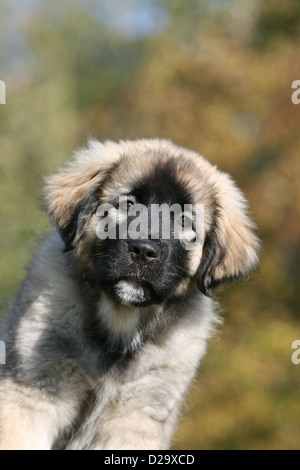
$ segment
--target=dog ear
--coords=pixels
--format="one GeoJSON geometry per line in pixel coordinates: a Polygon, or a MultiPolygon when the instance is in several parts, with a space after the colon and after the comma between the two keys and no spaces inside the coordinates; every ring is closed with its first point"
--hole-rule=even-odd
{"type": "Polygon", "coordinates": [[[198,276],[197,281],[200,291],[209,297],[215,288],[223,282],[229,282],[240,278],[249,276],[255,269],[258,265],[258,254],[260,247],[260,242],[254,232],[254,225],[247,214],[247,204],[244,197],[227,174],[216,171],[214,184],[215,202],[215,208],[214,219],[212,223],[210,231],[206,234],[201,262],[198,271],[198,276]]]}
{"type": "Polygon", "coordinates": [[[85,225],[91,216],[97,209],[99,189],[101,184],[107,175],[112,166],[116,163],[119,158],[118,153],[111,151],[109,144],[102,144],[95,140],[90,140],[87,147],[78,151],[74,154],[74,158],[65,168],[61,169],[58,173],[45,178],[45,207],[55,223],[62,239],[65,243],[66,247],[66,251],[73,249],[78,241],[85,225]]]}

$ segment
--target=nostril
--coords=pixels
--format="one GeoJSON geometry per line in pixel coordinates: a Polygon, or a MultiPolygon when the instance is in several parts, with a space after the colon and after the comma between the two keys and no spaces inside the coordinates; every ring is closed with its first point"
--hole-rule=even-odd
{"type": "Polygon", "coordinates": [[[138,247],[134,247],[129,251],[131,251],[136,254],[139,254],[140,253],[140,249],[138,247]]]}
{"type": "Polygon", "coordinates": [[[129,243],[129,250],[132,254],[136,260],[142,261],[146,263],[154,259],[159,258],[161,250],[159,245],[157,242],[146,240],[134,240],[129,243]]]}
{"type": "Polygon", "coordinates": [[[153,257],[153,258],[157,257],[156,253],[153,251],[148,251],[147,254],[148,257],[153,257]]]}

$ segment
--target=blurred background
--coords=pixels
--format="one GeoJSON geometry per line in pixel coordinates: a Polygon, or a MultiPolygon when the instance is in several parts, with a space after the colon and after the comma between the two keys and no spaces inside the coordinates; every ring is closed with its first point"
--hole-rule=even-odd
{"type": "Polygon", "coordinates": [[[75,148],[84,144],[89,135],[102,140],[133,139],[143,137],[167,137],[202,154],[220,169],[230,173],[249,199],[251,212],[263,244],[260,271],[245,285],[233,285],[216,294],[223,307],[224,323],[215,336],[188,396],[173,444],[173,449],[300,449],[300,366],[292,363],[292,342],[300,338],[300,154],[300,106],[292,103],[292,82],[300,78],[300,0],[294,0],[97,0],[2,0],[0,6],[0,79],[6,82],[6,105],[0,105],[0,296],[1,318],[21,282],[36,245],[51,227],[40,207],[41,177],[63,164],[75,148]]]}

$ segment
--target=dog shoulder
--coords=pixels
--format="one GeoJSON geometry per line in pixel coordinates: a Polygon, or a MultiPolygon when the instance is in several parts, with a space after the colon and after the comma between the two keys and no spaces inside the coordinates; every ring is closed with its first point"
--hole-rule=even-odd
{"type": "MultiPolygon", "coordinates": [[[[72,266],[67,255],[63,253],[64,245],[58,234],[54,233],[44,240],[39,247],[28,269],[28,273],[15,299],[3,325],[3,337],[7,347],[7,359],[6,374],[21,374],[26,382],[39,381],[42,375],[46,376],[49,367],[54,359],[59,362],[67,352],[70,345],[80,341],[83,313],[83,303],[72,274],[72,266]],[[64,338],[63,345],[59,338],[64,338]]],[[[49,371],[48,377],[55,377],[54,373],[49,371]]]]}

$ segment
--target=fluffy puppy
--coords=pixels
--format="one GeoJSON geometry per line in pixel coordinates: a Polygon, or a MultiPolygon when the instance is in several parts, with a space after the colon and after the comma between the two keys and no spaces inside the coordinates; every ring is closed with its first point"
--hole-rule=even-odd
{"type": "Polygon", "coordinates": [[[145,139],[118,143],[90,140],[87,147],[75,153],[73,160],[57,174],[46,178],[45,205],[57,228],[41,245],[29,269],[28,274],[5,322],[3,336],[7,351],[6,365],[1,367],[0,398],[0,445],[2,449],[168,449],[177,417],[185,393],[206,350],[206,344],[218,320],[211,294],[220,283],[249,275],[257,267],[259,243],[248,215],[246,201],[229,176],[221,172],[198,154],[175,145],[167,140],[145,139]],[[168,219],[168,236],[163,236],[163,208],[171,208],[168,219]]]}

